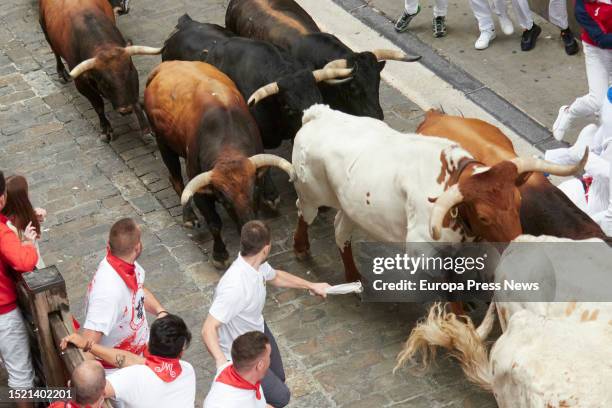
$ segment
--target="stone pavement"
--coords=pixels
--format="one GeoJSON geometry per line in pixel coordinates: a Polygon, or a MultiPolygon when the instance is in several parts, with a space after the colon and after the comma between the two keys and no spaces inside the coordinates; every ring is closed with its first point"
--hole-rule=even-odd
{"type": "MultiPolygon", "coordinates": [[[[110,145],[100,141],[98,120],[89,103],[78,94],[73,84],[60,84],[55,69],[54,59],[38,25],[37,1],[31,0],[7,0],[0,12],[0,86],[1,168],[8,174],[14,172],[28,176],[33,203],[49,210],[41,250],[47,264],[56,264],[65,278],[73,310],[79,319],[83,318],[83,298],[89,281],[105,251],[105,241],[111,224],[120,217],[133,217],[142,225],[145,250],[140,261],[147,271],[147,285],[170,311],[183,317],[192,329],[194,341],[184,357],[196,367],[198,382],[197,405],[201,406],[215,368],[200,339],[200,328],[211,301],[215,284],[221,275],[207,260],[212,240],[207,230],[186,230],[181,227],[179,201],[167,180],[167,175],[154,142],[140,139],[135,118],[109,114],[117,138],[110,145]]],[[[455,363],[440,358],[439,366],[426,376],[418,377],[405,370],[393,376],[391,372],[399,348],[417,319],[423,316],[425,309],[421,304],[362,304],[355,296],[339,296],[322,301],[300,291],[271,289],[264,314],[280,346],[293,395],[291,407],[495,407],[492,397],[468,384],[455,363]]],[[[280,214],[262,214],[275,236],[271,264],[307,278],[336,284],[343,282],[342,266],[334,244],[331,211],[321,215],[311,230],[313,260],[303,263],[296,261],[291,250],[291,236],[295,221],[295,193],[285,178],[277,171],[275,178],[281,192],[280,214]]],[[[149,1],[133,1],[130,14],[119,18],[119,28],[136,44],[159,46],[185,11],[199,21],[222,23],[226,2],[217,0],[149,1]]],[[[413,130],[423,115],[417,107],[384,83],[382,97],[387,123],[401,130],[413,130]]],[[[142,88],[151,69],[159,62],[159,57],[134,57],[142,88]]],[[[237,251],[237,233],[226,217],[224,235],[232,255],[237,251]]],[[[290,148],[286,144],[277,153],[287,156],[290,148]]]]}

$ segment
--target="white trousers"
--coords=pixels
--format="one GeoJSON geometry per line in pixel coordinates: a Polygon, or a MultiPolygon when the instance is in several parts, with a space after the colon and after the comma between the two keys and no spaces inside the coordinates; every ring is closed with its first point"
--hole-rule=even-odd
{"type": "MultiPolygon", "coordinates": [[[[433,15],[435,17],[446,16],[448,9],[448,0],[434,0],[433,15]]],[[[405,0],[405,10],[407,14],[414,14],[417,12],[419,4],[419,0],[405,0]]]]}
{"type": "Polygon", "coordinates": [[[507,16],[507,7],[506,0],[494,0],[493,5],[493,10],[488,0],[470,0],[470,5],[474,14],[474,15],[478,22],[479,31],[490,31],[494,29],[494,22],[492,16],[493,12],[499,16],[507,16]]]}
{"type": "MultiPolygon", "coordinates": [[[[561,29],[565,29],[569,27],[566,0],[549,0],[549,21],[561,29]]],[[[531,29],[533,25],[533,15],[529,5],[528,0],[512,0],[512,4],[515,11],[518,24],[524,29],[531,29]]]]}
{"type": "Polygon", "coordinates": [[[559,187],[578,207],[590,216],[593,220],[599,224],[607,235],[612,236],[612,107],[612,103],[608,101],[607,96],[602,98],[603,104],[601,108],[600,126],[592,124],[587,126],[581,131],[575,144],[568,148],[555,149],[546,151],[544,159],[561,164],[573,164],[579,161],[583,154],[585,147],[589,148],[590,154],[584,171],[594,178],[590,188],[587,201],[585,196],[583,186],[580,180],[574,178],[562,183],[559,187]]]}
{"type": "Polygon", "coordinates": [[[577,98],[569,107],[570,120],[577,117],[585,117],[599,114],[600,107],[609,86],[612,85],[612,49],[603,49],[583,42],[583,48],[584,52],[586,73],[589,91],[587,95],[577,98]]]}
{"type": "Polygon", "coordinates": [[[22,316],[20,310],[17,308],[10,312],[0,315],[0,353],[8,373],[8,386],[11,388],[29,388],[33,387],[34,373],[31,361],[28,333],[22,316]]]}

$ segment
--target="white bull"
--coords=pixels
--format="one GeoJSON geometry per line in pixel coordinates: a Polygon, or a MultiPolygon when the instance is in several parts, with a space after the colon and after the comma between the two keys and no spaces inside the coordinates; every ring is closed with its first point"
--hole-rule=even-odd
{"type": "MultiPolygon", "coordinates": [[[[584,408],[612,406],[612,302],[574,302],[492,302],[482,324],[476,329],[470,319],[461,320],[438,304],[433,306],[426,320],[414,328],[398,358],[397,368],[417,354],[421,354],[425,369],[435,357],[435,347],[447,348],[458,359],[468,379],[493,393],[501,408],[584,408]],[[494,344],[489,355],[485,343],[494,321],[496,308],[503,333],[494,344]]],[[[543,261],[535,254],[543,250],[543,246],[515,247],[511,244],[501,261],[509,257],[518,262],[511,271],[521,279],[530,275],[548,286],[555,299],[568,299],[568,294],[579,293],[575,286],[586,267],[596,271],[585,277],[584,285],[595,289],[594,297],[601,298],[601,294],[609,290],[609,285],[598,286],[585,280],[597,278],[597,273],[606,274],[612,251],[603,241],[596,239],[580,241],[546,236],[538,237],[524,235],[516,238],[515,243],[550,242],[574,243],[568,257],[581,261],[581,269],[575,269],[573,278],[558,273],[558,268],[563,267],[561,258],[543,261]],[[531,264],[526,271],[516,266],[527,264],[525,260],[531,256],[531,264]],[[599,242],[588,246],[581,246],[581,242],[599,242]]],[[[509,276],[504,272],[496,273],[495,281],[500,283],[509,276]]]]}
{"type": "Polygon", "coordinates": [[[304,112],[303,124],[294,141],[292,160],[296,176],[294,184],[298,195],[299,220],[294,239],[294,249],[299,257],[306,255],[309,249],[307,226],[313,222],[321,205],[338,209],[334,224],[336,241],[343,259],[347,281],[357,280],[359,275],[353,261],[350,243],[351,235],[355,227],[361,228],[374,240],[385,242],[420,242],[436,240],[457,242],[479,238],[494,242],[508,242],[521,233],[519,214],[520,196],[517,186],[524,182],[532,171],[544,171],[559,175],[568,175],[580,170],[586,160],[586,155],[579,164],[571,166],[560,166],[532,158],[518,158],[501,162],[490,168],[478,162],[458,144],[447,139],[400,133],[381,121],[367,117],[357,117],[333,110],[324,105],[314,105],[304,112]]]}

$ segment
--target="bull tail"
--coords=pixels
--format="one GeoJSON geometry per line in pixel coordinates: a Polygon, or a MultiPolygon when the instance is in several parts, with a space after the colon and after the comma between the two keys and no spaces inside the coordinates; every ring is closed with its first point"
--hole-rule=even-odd
{"type": "Polygon", "coordinates": [[[483,327],[476,329],[471,319],[465,315],[465,322],[460,320],[454,313],[446,312],[444,304],[436,303],[431,308],[425,321],[419,323],[412,331],[398,356],[394,372],[417,354],[420,354],[422,359],[420,371],[425,371],[436,358],[436,347],[446,348],[452,356],[457,359],[468,379],[488,391],[492,390],[492,374],[489,362],[488,351],[484,343],[484,338],[488,333],[494,319],[494,303],[492,303],[483,322],[483,327]]]}

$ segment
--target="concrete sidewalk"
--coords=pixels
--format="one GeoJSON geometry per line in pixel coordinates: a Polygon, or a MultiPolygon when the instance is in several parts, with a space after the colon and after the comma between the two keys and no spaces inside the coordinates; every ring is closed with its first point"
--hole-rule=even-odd
{"type": "MultiPolygon", "coordinates": [[[[506,37],[500,30],[496,16],[494,18],[496,25],[497,37],[486,50],[479,51],[474,48],[474,43],[479,34],[476,20],[467,1],[450,1],[447,19],[448,35],[443,38],[434,38],[432,34],[432,15],[433,1],[424,0],[421,4],[422,11],[411,23],[409,30],[401,35],[408,42],[418,40],[430,46],[451,64],[455,65],[475,78],[548,129],[552,127],[560,106],[571,103],[576,97],[588,93],[582,49],[577,55],[571,56],[566,55],[559,34],[559,29],[539,16],[534,15],[536,23],[542,27],[542,33],[538,39],[536,48],[528,52],[520,51],[520,37],[523,30],[518,26],[511,4],[509,4],[509,14],[515,25],[515,34],[506,37]]],[[[403,0],[368,0],[367,5],[386,17],[390,26],[403,10],[403,0]]],[[[578,131],[589,121],[582,120],[576,122],[567,134],[567,141],[574,141],[578,131]]]]}

